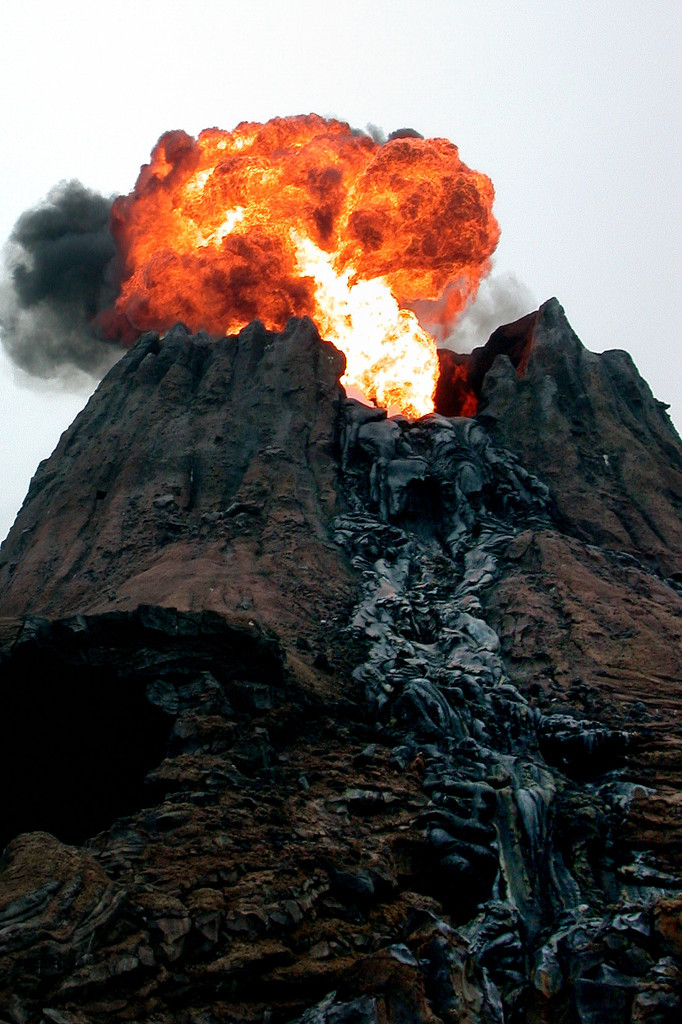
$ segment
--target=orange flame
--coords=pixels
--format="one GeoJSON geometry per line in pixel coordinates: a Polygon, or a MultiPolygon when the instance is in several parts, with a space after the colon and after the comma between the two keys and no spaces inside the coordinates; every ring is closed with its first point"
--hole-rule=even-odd
{"type": "Polygon", "coordinates": [[[105,332],[128,343],[145,329],[167,330],[177,320],[216,335],[233,333],[257,317],[270,329],[281,329],[291,315],[311,315],[324,335],[343,351],[348,362],[344,383],[355,385],[371,399],[417,417],[431,411],[438,369],[435,340],[422,329],[410,305],[441,303],[452,318],[476,291],[500,235],[492,213],[493,187],[489,179],[461,163],[456,146],[446,140],[399,137],[383,145],[339,122],[312,115],[271,120],[267,124],[242,123],[231,132],[208,128],[195,139],[180,131],[161,136],[132,193],[115,201],[111,222],[123,269],[123,282],[114,310],[102,321],[105,332]]]}

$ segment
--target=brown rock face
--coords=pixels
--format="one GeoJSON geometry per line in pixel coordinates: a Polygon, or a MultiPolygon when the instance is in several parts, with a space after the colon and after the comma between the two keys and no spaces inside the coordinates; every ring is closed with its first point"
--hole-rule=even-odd
{"type": "Polygon", "coordinates": [[[630,812],[622,826],[631,842],[655,852],[657,861],[666,871],[682,876],[682,823],[680,819],[682,780],[682,705],[679,680],[682,676],[682,600],[669,586],[639,563],[616,552],[582,544],[553,530],[521,532],[502,555],[504,566],[496,583],[487,592],[485,600],[488,621],[498,632],[510,677],[540,708],[578,712],[630,734],[626,776],[647,789],[633,792],[630,812]]]}
{"type": "Polygon", "coordinates": [[[473,361],[481,369],[479,418],[431,416],[413,423],[346,400],[338,383],[344,360],[304,319],[275,336],[256,324],[217,344],[177,326],[163,339],[148,334],[112,371],[36,477],[0,556],[0,774],[0,1020],[20,1024],[225,1024],[438,1024],[586,1024],[679,1021],[681,972],[682,600],[680,584],[682,445],[626,355],[586,353],[554,299],[520,322],[500,329],[473,361]]]}
{"type": "Polygon", "coordinates": [[[156,334],[145,335],[130,356],[115,366],[60,443],[52,458],[39,467],[14,527],[2,549],[0,572],[0,615],[47,614],[131,609],[144,602],[190,610],[214,610],[240,620],[278,629],[325,618],[328,598],[341,602],[349,580],[345,559],[330,541],[328,523],[336,504],[337,471],[332,452],[337,411],[343,394],[338,384],[344,358],[332,345],[322,343],[311,321],[302,319],[277,337],[255,322],[236,338],[216,343],[191,336],[178,324],[161,342],[156,334]]]}

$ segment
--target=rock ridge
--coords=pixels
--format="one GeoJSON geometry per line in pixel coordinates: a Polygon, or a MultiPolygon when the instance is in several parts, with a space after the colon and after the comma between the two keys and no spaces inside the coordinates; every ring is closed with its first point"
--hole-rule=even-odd
{"type": "MultiPolygon", "coordinates": [[[[515,452],[526,467],[539,475],[550,486],[564,530],[569,530],[581,539],[637,556],[667,576],[678,575],[682,568],[682,445],[662,403],[655,399],[627,352],[615,350],[597,354],[588,351],[574,333],[559,302],[553,298],[541,306],[532,323],[520,376],[503,351],[496,355],[482,381],[478,418],[498,443],[515,452]]],[[[494,334],[489,344],[496,348],[494,334]]]]}
{"type": "Polygon", "coordinates": [[[324,599],[309,581],[325,576],[336,601],[349,584],[338,551],[326,536],[324,524],[336,505],[337,471],[333,456],[335,414],[343,393],[337,381],[345,365],[342,354],[320,339],[311,320],[293,320],[280,336],[267,331],[257,321],[234,338],[213,343],[207,336],[192,337],[183,325],[177,325],[161,340],[156,332],[147,334],[108,374],[83,412],[63,436],[52,458],[39,465],[15,524],[0,551],[0,615],[80,613],[112,609],[132,610],[140,604],[162,604],[187,610],[214,610],[241,622],[282,627],[308,617],[317,599],[316,618],[324,618],[324,599]]]}

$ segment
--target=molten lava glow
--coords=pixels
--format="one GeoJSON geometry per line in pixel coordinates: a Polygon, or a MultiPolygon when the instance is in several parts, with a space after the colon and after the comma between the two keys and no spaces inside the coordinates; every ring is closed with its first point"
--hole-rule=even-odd
{"type": "Polygon", "coordinates": [[[467,365],[463,364],[452,368],[449,384],[453,399],[456,397],[459,410],[459,415],[466,417],[472,417],[476,415],[478,404],[478,400],[470,385],[468,378],[467,365]]]}
{"type": "Polygon", "coordinates": [[[165,330],[178,320],[217,335],[235,332],[257,317],[270,329],[282,329],[290,315],[311,315],[322,334],[344,352],[348,363],[344,383],[353,384],[374,401],[417,417],[431,411],[438,368],[435,340],[423,330],[410,306],[425,302],[451,321],[475,293],[500,235],[491,211],[494,192],[490,180],[461,163],[456,146],[446,140],[399,137],[383,145],[340,122],[309,115],[238,126],[233,132],[207,129],[196,140],[182,132],[169,132],[159,140],[132,193],[113,204],[112,225],[123,268],[123,280],[114,311],[102,321],[106,332],[128,343],[145,329],[165,330]]]}

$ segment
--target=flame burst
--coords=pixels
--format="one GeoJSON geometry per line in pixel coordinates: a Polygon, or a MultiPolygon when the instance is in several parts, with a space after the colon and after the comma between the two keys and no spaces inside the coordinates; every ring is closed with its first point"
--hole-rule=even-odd
{"type": "Polygon", "coordinates": [[[500,235],[491,211],[494,194],[491,180],[461,163],[456,146],[446,140],[401,136],[382,145],[342,123],[313,115],[275,119],[265,124],[243,123],[231,132],[208,128],[195,139],[178,130],[161,137],[131,194],[114,202],[112,227],[123,268],[123,282],[115,307],[103,321],[104,332],[130,343],[143,329],[165,330],[178,320],[217,335],[233,333],[257,317],[270,329],[282,329],[290,315],[311,315],[323,335],[343,351],[348,363],[343,384],[353,384],[372,400],[416,417],[431,411],[439,367],[434,339],[423,330],[410,306],[447,299],[447,314],[454,317],[476,291],[500,235]]]}

